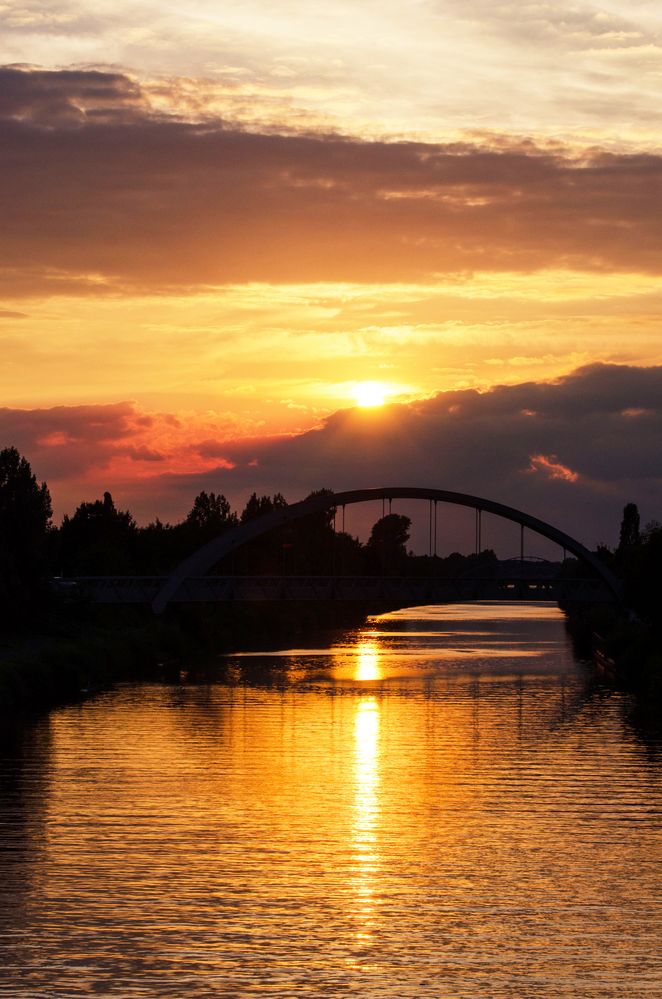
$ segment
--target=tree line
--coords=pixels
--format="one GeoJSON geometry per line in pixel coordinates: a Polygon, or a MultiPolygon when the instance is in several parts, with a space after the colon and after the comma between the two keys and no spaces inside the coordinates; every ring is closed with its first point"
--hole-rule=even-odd
{"type": "MultiPolygon", "coordinates": [[[[234,511],[224,494],[200,491],[183,519],[173,524],[156,519],[142,528],[128,510],[118,509],[109,491],[99,499],[81,502],[72,515],[65,515],[59,527],[53,523],[51,498],[46,482],[38,483],[27,459],[14,446],[0,450],[0,622],[11,627],[27,622],[39,607],[47,605],[52,595],[52,578],[109,575],[164,576],[193,551],[214,538],[260,516],[288,505],[282,494],[262,495],[252,494],[241,511],[234,511]]],[[[244,545],[216,569],[220,573],[251,575],[321,575],[421,574],[426,557],[417,557],[407,550],[411,524],[409,517],[392,512],[376,521],[365,544],[346,532],[335,530],[334,509],[330,508],[279,528],[244,545]]],[[[641,530],[636,504],[625,506],[618,545],[612,550],[602,545],[597,552],[625,583],[626,604],[645,620],[657,627],[662,589],[662,525],[653,521],[641,530]]],[[[488,550],[468,557],[456,552],[434,560],[434,575],[453,577],[496,562],[495,552],[488,550]]],[[[331,491],[322,489],[312,492],[310,497],[331,491]]]]}
{"type": "Polygon", "coordinates": [[[618,545],[613,551],[603,547],[598,552],[615,574],[623,580],[625,604],[658,633],[661,627],[660,610],[662,603],[662,524],[656,520],[649,521],[642,529],[637,505],[629,502],[624,508],[618,545]]]}

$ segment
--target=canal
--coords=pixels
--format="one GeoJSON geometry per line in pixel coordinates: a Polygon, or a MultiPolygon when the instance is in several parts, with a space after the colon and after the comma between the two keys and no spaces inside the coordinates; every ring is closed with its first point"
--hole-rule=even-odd
{"type": "Polygon", "coordinates": [[[642,999],[662,996],[660,881],[662,744],[636,722],[628,696],[605,687],[574,655],[559,611],[551,605],[477,604],[409,609],[373,619],[361,630],[319,647],[235,655],[219,660],[204,681],[124,686],[3,732],[0,752],[0,996],[15,999],[70,999],[97,995],[117,999],[175,999],[258,996],[373,997],[642,999]]]}

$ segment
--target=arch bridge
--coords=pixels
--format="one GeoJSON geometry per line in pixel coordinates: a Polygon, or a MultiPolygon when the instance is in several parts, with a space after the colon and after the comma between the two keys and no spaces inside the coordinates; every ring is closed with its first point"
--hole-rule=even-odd
{"type": "Polygon", "coordinates": [[[351,600],[405,605],[491,599],[620,602],[622,596],[621,583],[608,568],[580,542],[552,525],[499,502],[467,494],[438,489],[411,487],[381,487],[315,495],[305,500],[274,510],[218,536],[190,555],[166,577],[88,577],[75,580],[94,600],[104,603],[150,603],[155,613],[162,614],[170,603],[275,600],[351,600]],[[439,502],[475,510],[476,552],[480,551],[483,512],[520,525],[521,559],[500,563],[489,577],[466,578],[370,576],[264,576],[208,575],[209,571],[239,548],[279,528],[315,514],[341,511],[343,529],[345,506],[381,500],[384,513],[395,499],[428,501],[430,508],[430,550],[433,538],[436,555],[436,509],[439,502]],[[580,578],[563,577],[558,563],[530,563],[524,557],[524,529],[550,540],[575,557],[585,570],[580,578]]]}

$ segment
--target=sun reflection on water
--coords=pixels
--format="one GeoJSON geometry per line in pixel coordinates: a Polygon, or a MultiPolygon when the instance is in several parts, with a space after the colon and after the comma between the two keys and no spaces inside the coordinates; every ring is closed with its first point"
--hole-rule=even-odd
{"type": "Polygon", "coordinates": [[[356,706],[354,734],[354,809],[353,842],[355,873],[352,882],[355,898],[355,911],[357,919],[357,939],[364,940],[370,939],[375,912],[375,885],[379,867],[378,828],[380,807],[379,792],[380,777],[379,770],[379,751],[380,705],[375,697],[366,697],[359,700],[356,706]]]}
{"type": "Polygon", "coordinates": [[[356,651],[356,668],[355,679],[358,681],[367,681],[378,680],[382,678],[380,666],[380,661],[379,648],[376,642],[368,641],[361,641],[358,645],[356,651]]]}

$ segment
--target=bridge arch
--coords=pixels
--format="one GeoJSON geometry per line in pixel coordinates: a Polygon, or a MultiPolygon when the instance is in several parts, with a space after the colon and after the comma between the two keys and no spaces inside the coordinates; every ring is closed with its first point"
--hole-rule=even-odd
{"type": "Polygon", "coordinates": [[[245,544],[281,526],[331,509],[374,500],[415,499],[435,501],[474,509],[478,511],[490,513],[520,525],[557,544],[591,567],[602,580],[617,601],[622,600],[621,583],[597,557],[578,541],[552,525],[507,505],[481,497],[445,490],[420,487],[380,487],[320,494],[265,514],[213,539],[180,563],[166,579],[153,601],[152,606],[155,613],[161,614],[186,578],[205,575],[216,563],[245,544]]]}

